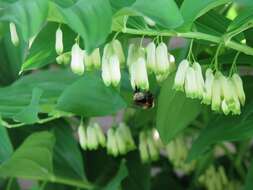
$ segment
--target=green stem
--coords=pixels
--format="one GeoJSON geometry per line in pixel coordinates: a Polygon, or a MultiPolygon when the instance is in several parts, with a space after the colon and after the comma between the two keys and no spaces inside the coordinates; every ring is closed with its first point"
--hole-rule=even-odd
{"type": "Polygon", "coordinates": [[[253,55],[253,48],[243,44],[238,43],[229,39],[225,40],[224,37],[225,36],[220,37],[200,32],[187,32],[183,33],[174,31],[163,31],[145,30],[141,30],[126,28],[124,28],[121,32],[125,33],[138,35],[153,36],[158,36],[156,35],[165,36],[171,36],[187,38],[202,40],[203,40],[219,44],[224,42],[224,46],[244,53],[248,55],[253,55]]]}
{"type": "Polygon", "coordinates": [[[11,190],[11,187],[14,179],[12,178],[11,177],[8,181],[7,185],[6,190],[11,190]]]}
{"type": "Polygon", "coordinates": [[[238,57],[239,57],[240,52],[237,52],[233,61],[232,65],[230,69],[229,76],[231,77],[234,71],[238,57]]]}

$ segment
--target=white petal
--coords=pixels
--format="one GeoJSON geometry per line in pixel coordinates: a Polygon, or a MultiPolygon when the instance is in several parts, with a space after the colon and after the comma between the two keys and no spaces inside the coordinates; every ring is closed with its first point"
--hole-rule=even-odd
{"type": "Polygon", "coordinates": [[[63,33],[60,27],[59,27],[56,32],[56,35],[55,48],[58,55],[62,54],[64,49],[63,44],[63,33]]]}
{"type": "Polygon", "coordinates": [[[150,72],[155,72],[156,66],[156,47],[154,43],[155,42],[151,42],[151,44],[150,42],[146,48],[147,54],[147,66],[148,70],[152,71],[150,72]]]}
{"type": "Polygon", "coordinates": [[[114,56],[110,57],[109,61],[110,71],[111,81],[114,86],[117,86],[119,83],[121,79],[120,64],[119,60],[117,55],[112,55],[114,56]]]}
{"type": "Polygon", "coordinates": [[[84,71],[84,62],[83,64],[84,57],[84,53],[80,48],[78,44],[77,43],[73,45],[71,52],[71,68],[74,73],[82,75],[84,71]]]}
{"type": "Polygon", "coordinates": [[[232,79],[233,82],[236,88],[236,92],[242,105],[246,104],[245,103],[245,99],[246,99],[245,93],[243,87],[243,83],[241,77],[237,74],[233,74],[232,79]]]}
{"type": "Polygon", "coordinates": [[[188,67],[186,74],[185,83],[185,92],[187,97],[192,98],[196,98],[198,97],[197,86],[198,88],[197,84],[195,71],[192,67],[188,67]]]}
{"type": "Polygon", "coordinates": [[[184,87],[186,75],[187,69],[188,71],[189,64],[188,60],[184,60],[179,64],[178,69],[176,73],[174,84],[174,88],[177,90],[184,91],[184,87]]]}
{"type": "Polygon", "coordinates": [[[102,63],[102,78],[106,86],[110,86],[111,84],[111,77],[110,73],[109,60],[107,58],[103,58],[102,63]]]}
{"type": "Polygon", "coordinates": [[[167,73],[169,68],[169,62],[168,51],[167,47],[165,43],[160,43],[156,49],[156,73],[159,74],[167,73]]]}
{"type": "Polygon", "coordinates": [[[9,25],[10,28],[11,40],[14,46],[18,46],[19,44],[19,38],[17,33],[16,26],[15,24],[11,22],[9,25]]]}

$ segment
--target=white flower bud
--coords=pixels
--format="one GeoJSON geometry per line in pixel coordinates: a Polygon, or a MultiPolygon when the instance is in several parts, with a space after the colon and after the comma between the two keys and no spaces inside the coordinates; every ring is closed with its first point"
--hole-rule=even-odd
{"type": "Polygon", "coordinates": [[[230,107],[234,104],[233,91],[232,86],[234,86],[230,84],[231,82],[231,81],[221,74],[220,77],[220,82],[222,91],[222,95],[228,106],[229,107],[230,107]]]}
{"type": "Polygon", "coordinates": [[[198,98],[202,99],[201,98],[203,97],[204,89],[204,81],[201,67],[199,63],[195,62],[193,64],[193,69],[194,69],[196,74],[194,75],[196,76],[197,90],[198,98]]]}
{"type": "Polygon", "coordinates": [[[96,150],[98,147],[98,142],[95,129],[93,126],[88,126],[87,129],[87,146],[89,150],[96,150]]]}
{"type": "Polygon", "coordinates": [[[77,43],[75,43],[72,48],[71,53],[71,68],[73,72],[80,75],[84,73],[84,62],[83,64],[84,57],[84,53],[77,43]]]}
{"type": "Polygon", "coordinates": [[[241,77],[237,74],[235,73],[234,75],[233,73],[232,80],[235,86],[236,92],[237,95],[242,105],[246,104],[245,103],[245,95],[243,87],[243,83],[241,77]]]}
{"type": "Polygon", "coordinates": [[[154,72],[155,72],[156,68],[156,47],[154,42],[151,42],[151,44],[150,42],[146,48],[147,56],[147,67],[149,71],[154,72]]]}
{"type": "Polygon", "coordinates": [[[130,44],[128,50],[127,65],[129,68],[132,64],[133,63],[134,63],[136,59],[136,56],[135,55],[138,50],[137,49],[136,45],[134,44],[130,44]]]}
{"type": "Polygon", "coordinates": [[[111,56],[109,60],[110,74],[111,78],[111,82],[113,86],[117,86],[119,83],[121,79],[120,63],[118,57],[116,55],[112,55],[114,56],[111,56]]]}
{"type": "Polygon", "coordinates": [[[128,149],[127,151],[127,146],[125,140],[122,135],[123,135],[120,130],[117,129],[115,133],[117,147],[118,147],[119,154],[123,155],[127,153],[128,149]]]}
{"type": "Polygon", "coordinates": [[[107,150],[108,154],[115,156],[115,157],[118,156],[119,153],[118,150],[116,141],[115,132],[113,128],[110,128],[107,132],[107,150]]]}
{"type": "Polygon", "coordinates": [[[58,64],[62,64],[66,65],[70,63],[71,59],[71,53],[69,52],[62,54],[56,57],[56,61],[58,64]]]}
{"type": "Polygon", "coordinates": [[[241,113],[241,107],[239,97],[237,95],[236,91],[236,87],[232,81],[231,79],[230,82],[230,83],[233,94],[233,99],[234,103],[230,106],[230,111],[231,111],[233,115],[240,115],[241,113]]]}
{"type": "Polygon", "coordinates": [[[93,124],[96,134],[96,136],[100,145],[103,147],[107,146],[106,145],[106,139],[104,134],[100,126],[96,123],[93,124]]]}
{"type": "Polygon", "coordinates": [[[15,23],[11,22],[9,25],[10,28],[11,40],[14,46],[18,46],[19,44],[19,38],[17,32],[15,23]]]}
{"type": "Polygon", "coordinates": [[[184,91],[184,87],[186,75],[187,69],[188,71],[189,64],[188,60],[183,60],[179,65],[178,69],[176,73],[174,84],[174,88],[177,90],[184,91]]]}
{"type": "Polygon", "coordinates": [[[59,26],[56,32],[56,38],[55,45],[55,49],[58,55],[62,54],[64,49],[63,42],[63,33],[60,27],[59,26]]]}
{"type": "Polygon", "coordinates": [[[143,132],[140,132],[139,139],[139,146],[140,156],[143,163],[145,163],[149,162],[149,156],[147,144],[146,140],[146,136],[145,132],[141,131],[143,132]]]}
{"type": "Polygon", "coordinates": [[[202,103],[205,104],[210,105],[212,100],[212,87],[214,79],[213,71],[211,69],[207,69],[205,74],[205,78],[204,91],[202,103]]]}
{"type": "Polygon", "coordinates": [[[196,78],[196,74],[193,68],[192,67],[188,67],[186,74],[185,83],[185,89],[186,97],[191,98],[196,98],[198,97],[198,93],[197,88],[198,88],[196,78]]]}
{"type": "Polygon", "coordinates": [[[101,57],[99,48],[96,48],[92,53],[91,55],[93,64],[95,68],[98,68],[96,69],[100,68],[101,64],[101,57]]]}
{"type": "Polygon", "coordinates": [[[109,62],[107,58],[103,58],[102,63],[102,78],[106,86],[110,86],[111,84],[111,80],[110,71],[109,62]]]}
{"type": "Polygon", "coordinates": [[[150,157],[152,161],[155,161],[159,159],[159,152],[152,137],[151,136],[147,138],[147,144],[150,157]]]}
{"type": "Polygon", "coordinates": [[[122,65],[125,63],[125,57],[123,49],[120,41],[116,39],[117,40],[113,40],[112,43],[111,41],[113,49],[115,55],[116,54],[118,58],[121,66],[122,65]]]}
{"type": "Polygon", "coordinates": [[[143,16],[144,19],[147,24],[152,27],[156,25],[156,22],[150,18],[146,16],[143,16]]]}
{"type": "Polygon", "coordinates": [[[170,63],[169,69],[169,73],[174,72],[176,70],[175,57],[171,54],[169,54],[169,65],[170,63]]]}
{"type": "Polygon", "coordinates": [[[156,51],[156,74],[161,74],[168,73],[170,65],[169,62],[168,51],[167,47],[165,43],[161,43],[157,46],[156,51]]]}
{"type": "Polygon", "coordinates": [[[211,107],[213,111],[215,111],[219,112],[221,107],[221,99],[222,91],[220,82],[218,74],[216,74],[214,80],[212,90],[212,103],[211,107]]]}
{"type": "Polygon", "coordinates": [[[80,146],[81,146],[83,150],[87,150],[87,143],[86,128],[82,125],[81,124],[78,128],[78,133],[80,146]]]}
{"type": "Polygon", "coordinates": [[[135,149],[135,144],[130,130],[129,127],[127,127],[124,123],[120,123],[118,129],[117,129],[121,134],[121,135],[125,142],[127,146],[128,151],[129,150],[131,150],[135,149]]]}
{"type": "Polygon", "coordinates": [[[93,66],[93,61],[91,55],[88,55],[87,51],[83,51],[84,53],[84,63],[85,67],[87,70],[91,70],[93,66]]]}
{"type": "Polygon", "coordinates": [[[138,58],[136,62],[135,62],[133,66],[134,66],[134,71],[133,71],[134,76],[135,86],[139,88],[144,90],[148,90],[149,88],[149,82],[147,72],[146,66],[146,62],[144,57],[139,57],[141,58],[138,58]]]}
{"type": "Polygon", "coordinates": [[[224,114],[227,115],[229,114],[230,110],[226,102],[226,100],[223,100],[221,106],[221,108],[224,114]]]}

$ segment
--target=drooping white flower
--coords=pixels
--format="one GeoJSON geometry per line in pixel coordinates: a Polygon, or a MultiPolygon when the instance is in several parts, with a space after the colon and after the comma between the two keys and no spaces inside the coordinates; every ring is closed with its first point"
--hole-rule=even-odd
{"type": "Polygon", "coordinates": [[[189,61],[187,60],[183,60],[179,65],[178,70],[177,70],[174,82],[174,88],[175,90],[184,91],[184,87],[186,75],[186,73],[188,69],[189,65],[189,61]]]}
{"type": "Polygon", "coordinates": [[[204,81],[201,67],[199,63],[195,62],[193,64],[193,69],[194,69],[196,74],[194,75],[196,76],[197,90],[198,98],[202,99],[201,98],[203,97],[204,91],[204,81]]]}
{"type": "Polygon", "coordinates": [[[243,86],[243,83],[241,78],[238,74],[234,73],[232,77],[232,80],[235,86],[236,93],[239,99],[241,104],[243,105],[245,104],[245,100],[246,98],[243,86]]]}
{"type": "Polygon", "coordinates": [[[118,57],[119,56],[113,55],[114,56],[110,57],[109,61],[110,73],[111,78],[111,82],[113,86],[117,86],[119,83],[121,79],[120,64],[118,57]]]}
{"type": "Polygon", "coordinates": [[[84,53],[82,49],[81,49],[77,43],[75,43],[72,48],[71,53],[71,68],[73,72],[80,75],[84,73],[84,62],[83,64],[84,57],[84,53]]]}
{"type": "Polygon", "coordinates": [[[241,113],[241,109],[240,100],[238,96],[236,91],[236,87],[232,80],[232,79],[228,81],[231,83],[229,83],[231,87],[233,96],[233,103],[234,104],[230,105],[230,111],[231,111],[233,115],[240,115],[241,113]]]}
{"type": "Polygon", "coordinates": [[[99,144],[103,147],[107,146],[106,145],[106,139],[104,134],[101,128],[98,124],[99,123],[94,123],[93,126],[95,130],[96,136],[99,144]]]}
{"type": "Polygon", "coordinates": [[[187,72],[186,70],[185,85],[185,89],[186,97],[193,98],[197,98],[198,96],[198,88],[196,79],[196,75],[195,71],[192,67],[188,67],[187,72]]]}
{"type": "Polygon", "coordinates": [[[58,55],[62,54],[64,49],[63,40],[63,33],[60,27],[59,26],[56,32],[56,35],[55,40],[56,38],[55,43],[55,49],[58,55]]]}
{"type": "Polygon", "coordinates": [[[213,71],[211,69],[207,69],[205,75],[205,79],[204,90],[202,102],[204,104],[210,105],[212,100],[212,87],[214,79],[213,71]]]}
{"type": "Polygon", "coordinates": [[[11,40],[14,46],[18,46],[19,44],[19,38],[17,32],[15,23],[11,22],[9,25],[10,28],[11,40]]]}
{"type": "Polygon", "coordinates": [[[125,144],[126,143],[128,151],[129,150],[133,150],[135,148],[135,144],[130,130],[129,127],[127,127],[124,123],[120,123],[118,128],[117,131],[119,131],[119,132],[124,140],[125,144]]]}
{"type": "Polygon", "coordinates": [[[116,155],[117,157],[119,153],[116,141],[115,132],[116,131],[112,128],[110,128],[107,132],[107,153],[116,157],[116,155]]]}
{"type": "Polygon", "coordinates": [[[169,69],[169,73],[174,72],[176,70],[175,57],[171,54],[169,54],[169,65],[170,63],[169,69]]]}
{"type": "Polygon", "coordinates": [[[151,42],[151,44],[150,42],[146,48],[147,56],[147,69],[151,72],[155,72],[156,68],[156,47],[154,42],[151,42]]]}
{"type": "Polygon", "coordinates": [[[82,125],[81,124],[78,128],[78,133],[80,146],[81,146],[83,150],[87,150],[87,139],[86,128],[82,125]]]}
{"type": "Polygon", "coordinates": [[[226,102],[226,103],[228,106],[229,107],[233,106],[234,102],[233,93],[234,93],[232,88],[233,88],[231,84],[231,80],[222,75],[220,75],[220,80],[222,92],[222,96],[226,102]]]}
{"type": "Polygon", "coordinates": [[[228,115],[230,112],[230,110],[227,104],[225,98],[222,102],[221,107],[222,110],[225,115],[228,115]]]}
{"type": "Polygon", "coordinates": [[[116,142],[118,149],[119,153],[122,155],[126,154],[128,150],[127,149],[127,145],[124,138],[123,139],[123,135],[120,130],[117,129],[115,133],[116,141],[116,142]]]}
{"type": "Polygon", "coordinates": [[[120,41],[116,39],[111,42],[112,44],[113,49],[114,53],[118,58],[121,66],[122,65],[125,63],[125,57],[123,49],[120,41]]]}
{"type": "Polygon", "coordinates": [[[139,138],[139,146],[140,156],[143,163],[145,163],[149,162],[149,155],[146,139],[146,134],[143,130],[141,133],[140,131],[139,138]]]}
{"type": "Polygon", "coordinates": [[[221,101],[222,91],[220,82],[219,77],[220,77],[219,74],[216,73],[213,84],[212,89],[212,102],[211,107],[213,111],[215,111],[219,112],[221,108],[221,101]]]}
{"type": "Polygon", "coordinates": [[[150,157],[151,160],[154,161],[158,160],[159,158],[159,152],[158,148],[157,148],[155,143],[152,137],[153,136],[149,136],[146,140],[147,140],[147,144],[150,157]]]}
{"type": "Polygon", "coordinates": [[[157,46],[156,51],[156,74],[164,74],[168,73],[170,65],[169,62],[168,51],[167,47],[165,43],[161,43],[157,46]]]}
{"type": "Polygon", "coordinates": [[[97,137],[95,128],[91,125],[90,124],[87,128],[87,146],[89,150],[96,150],[98,147],[99,143],[97,137]]]}
{"type": "Polygon", "coordinates": [[[101,57],[99,48],[96,48],[92,53],[91,55],[93,64],[95,68],[99,68],[101,65],[101,57]]]}

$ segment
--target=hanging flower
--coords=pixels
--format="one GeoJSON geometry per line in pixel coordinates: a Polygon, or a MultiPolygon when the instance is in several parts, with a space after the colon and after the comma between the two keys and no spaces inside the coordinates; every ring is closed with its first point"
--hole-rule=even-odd
{"type": "Polygon", "coordinates": [[[219,112],[221,107],[221,99],[222,91],[220,82],[219,77],[220,77],[220,73],[216,73],[215,76],[212,88],[212,102],[211,107],[213,111],[215,111],[219,112]]]}
{"type": "Polygon", "coordinates": [[[176,73],[174,84],[174,88],[175,90],[184,91],[184,87],[186,76],[187,71],[189,66],[189,61],[187,60],[183,60],[179,65],[178,69],[176,73]]]}
{"type": "Polygon", "coordinates": [[[84,73],[84,65],[83,61],[84,59],[84,55],[83,51],[79,46],[77,43],[75,43],[72,48],[71,53],[71,68],[73,72],[80,75],[84,73]]]}
{"type": "Polygon", "coordinates": [[[100,68],[101,64],[101,59],[100,52],[99,48],[96,48],[90,55],[86,52],[88,51],[84,51],[84,61],[85,67],[88,69],[86,70],[90,70],[94,68],[96,69],[100,68]]]}
{"type": "Polygon", "coordinates": [[[151,42],[151,44],[150,42],[146,48],[147,56],[147,67],[148,71],[153,72],[157,71],[156,70],[156,47],[154,42],[151,42]]]}
{"type": "Polygon", "coordinates": [[[63,42],[63,33],[60,27],[59,26],[56,32],[56,38],[55,45],[55,49],[58,55],[62,54],[64,49],[63,42]]]}
{"type": "Polygon", "coordinates": [[[197,87],[197,95],[199,99],[202,99],[203,98],[204,90],[204,81],[202,71],[202,69],[199,63],[195,62],[194,61],[192,68],[193,66],[193,68],[195,71],[195,75],[197,87]]]}
{"type": "Polygon", "coordinates": [[[207,69],[205,75],[205,79],[204,90],[202,102],[204,104],[210,105],[212,101],[212,89],[214,78],[213,71],[211,69],[207,69]]]}
{"type": "Polygon", "coordinates": [[[14,46],[18,46],[19,44],[19,38],[17,32],[15,23],[11,22],[9,25],[10,29],[11,40],[14,46]]]}
{"type": "Polygon", "coordinates": [[[198,93],[198,88],[197,83],[196,74],[193,68],[192,67],[188,67],[186,74],[185,81],[185,89],[186,97],[193,98],[197,98],[199,94],[198,93]]]}
{"type": "Polygon", "coordinates": [[[239,99],[241,104],[244,106],[245,104],[245,93],[243,87],[243,83],[241,78],[238,74],[234,73],[232,77],[232,80],[235,86],[235,90],[237,95],[239,99]]]}

